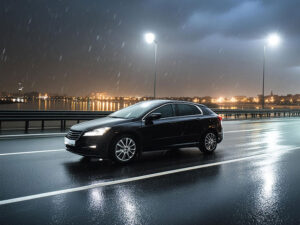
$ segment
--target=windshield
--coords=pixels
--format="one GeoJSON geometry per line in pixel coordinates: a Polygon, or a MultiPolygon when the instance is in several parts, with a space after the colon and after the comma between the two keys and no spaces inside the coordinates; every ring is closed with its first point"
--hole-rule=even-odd
{"type": "Polygon", "coordinates": [[[128,107],[115,112],[109,115],[109,117],[122,118],[137,118],[141,116],[151,109],[152,108],[154,104],[153,102],[145,101],[144,102],[140,102],[128,107]]]}

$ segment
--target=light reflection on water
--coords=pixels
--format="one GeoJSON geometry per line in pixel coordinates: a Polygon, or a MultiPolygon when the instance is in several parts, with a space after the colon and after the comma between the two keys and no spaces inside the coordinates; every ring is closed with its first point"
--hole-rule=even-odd
{"type": "Polygon", "coordinates": [[[102,101],[98,100],[88,101],[63,100],[37,100],[35,101],[31,101],[26,103],[22,103],[6,104],[0,105],[0,110],[62,110],[83,111],[115,111],[131,105],[136,103],[134,102],[102,101]]]}
{"type": "Polygon", "coordinates": [[[88,199],[89,205],[89,209],[92,210],[99,212],[103,210],[103,197],[104,199],[103,193],[101,188],[94,188],[96,189],[91,189],[89,192],[89,201],[88,199]]]}
{"type": "Polygon", "coordinates": [[[257,191],[255,195],[256,202],[255,209],[255,219],[261,223],[267,218],[273,217],[273,220],[280,220],[278,212],[280,208],[280,197],[281,187],[279,181],[282,180],[281,175],[282,177],[281,169],[276,162],[281,159],[286,152],[286,149],[294,148],[296,146],[290,145],[286,145],[283,141],[284,133],[280,132],[280,128],[281,124],[273,123],[273,130],[264,132],[259,140],[264,147],[264,152],[271,154],[261,161],[255,162],[254,165],[258,166],[259,170],[252,174],[256,184],[257,184],[257,191]]]}
{"type": "Polygon", "coordinates": [[[256,174],[258,186],[258,191],[256,197],[256,220],[263,221],[267,216],[275,215],[279,208],[279,197],[278,193],[280,192],[278,184],[278,177],[280,173],[278,170],[276,162],[280,157],[280,155],[274,156],[274,157],[266,159],[261,166],[260,171],[256,174]]]}
{"type": "Polygon", "coordinates": [[[117,192],[116,194],[117,194],[119,201],[118,206],[119,208],[122,213],[124,224],[141,224],[140,219],[140,214],[139,210],[136,206],[137,204],[133,193],[132,190],[125,188],[120,187],[117,192]]]}

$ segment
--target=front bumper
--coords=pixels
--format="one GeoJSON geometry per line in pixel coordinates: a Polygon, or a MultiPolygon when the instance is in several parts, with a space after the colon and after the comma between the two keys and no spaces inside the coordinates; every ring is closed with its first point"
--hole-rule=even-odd
{"type": "Polygon", "coordinates": [[[73,153],[84,156],[101,158],[106,159],[109,157],[108,153],[109,145],[108,136],[107,138],[105,134],[104,136],[87,137],[81,136],[77,141],[76,139],[75,144],[74,146],[66,144],[66,150],[72,153],[73,153]]]}

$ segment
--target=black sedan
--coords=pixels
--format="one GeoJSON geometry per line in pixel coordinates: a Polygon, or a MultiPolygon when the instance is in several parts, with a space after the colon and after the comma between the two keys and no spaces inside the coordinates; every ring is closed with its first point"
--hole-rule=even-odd
{"type": "Polygon", "coordinates": [[[161,150],[188,147],[198,147],[204,153],[210,154],[217,148],[217,143],[221,142],[223,138],[222,123],[222,118],[216,114],[206,106],[189,102],[165,100],[154,100],[141,102],[115,112],[106,117],[93,120],[73,125],[65,138],[66,149],[71,152],[84,156],[108,159],[121,163],[127,163],[139,157],[143,151],[148,151],[161,150]]]}

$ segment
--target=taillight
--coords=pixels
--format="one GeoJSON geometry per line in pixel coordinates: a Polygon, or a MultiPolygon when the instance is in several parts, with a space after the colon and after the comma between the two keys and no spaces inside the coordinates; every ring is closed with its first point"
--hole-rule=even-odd
{"type": "Polygon", "coordinates": [[[218,115],[219,122],[220,120],[221,122],[223,118],[222,117],[222,116],[218,115]]]}

